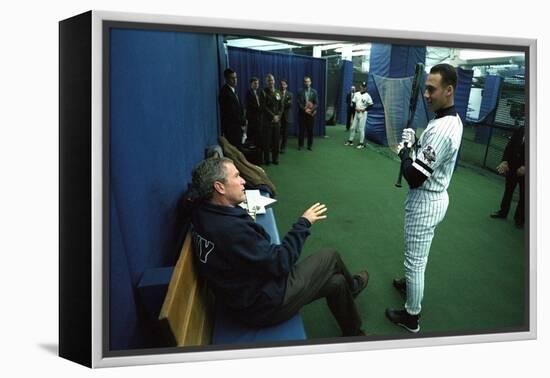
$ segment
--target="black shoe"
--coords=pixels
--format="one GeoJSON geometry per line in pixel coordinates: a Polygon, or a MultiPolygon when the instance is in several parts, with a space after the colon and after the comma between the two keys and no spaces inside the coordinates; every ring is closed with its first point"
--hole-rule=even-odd
{"type": "Polygon", "coordinates": [[[492,218],[495,218],[504,219],[508,216],[501,211],[498,211],[493,213],[489,216],[492,218]]]}
{"type": "Polygon", "coordinates": [[[352,294],[353,298],[355,298],[367,287],[369,279],[369,275],[366,269],[353,276],[353,279],[357,282],[357,286],[355,290],[352,290],[352,294]]]}
{"type": "Polygon", "coordinates": [[[302,150],[302,146],[299,146],[298,149],[299,151],[302,150]]]}
{"type": "Polygon", "coordinates": [[[310,151],[312,151],[312,147],[310,147],[306,148],[310,151]]]}
{"type": "Polygon", "coordinates": [[[278,161],[274,161],[272,162],[274,165],[278,165],[280,163],[278,161]]]}
{"type": "Polygon", "coordinates": [[[403,278],[395,279],[393,279],[393,285],[396,290],[405,298],[406,298],[406,280],[403,276],[403,278]]]}
{"type": "Polygon", "coordinates": [[[270,161],[266,161],[264,164],[264,165],[268,166],[272,163],[270,161]]]}
{"type": "Polygon", "coordinates": [[[280,151],[280,154],[284,154],[285,152],[284,148],[283,150],[282,148],[280,151]]]}
{"type": "Polygon", "coordinates": [[[416,333],[420,331],[419,321],[420,315],[412,315],[408,313],[405,309],[399,310],[390,309],[388,308],[385,312],[386,317],[395,324],[400,326],[404,328],[413,333],[416,333]]]}

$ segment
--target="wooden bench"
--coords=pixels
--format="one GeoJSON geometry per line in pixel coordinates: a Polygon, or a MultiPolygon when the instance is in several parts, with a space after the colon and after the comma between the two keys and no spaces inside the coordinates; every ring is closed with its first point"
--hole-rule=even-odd
{"type": "Polygon", "coordinates": [[[213,299],[207,288],[206,283],[199,277],[195,268],[195,259],[192,249],[192,241],[191,232],[188,232],[178,260],[172,274],[164,301],[160,311],[159,317],[164,329],[169,330],[175,340],[176,346],[193,346],[210,344],[212,339],[213,319],[213,299]]]}

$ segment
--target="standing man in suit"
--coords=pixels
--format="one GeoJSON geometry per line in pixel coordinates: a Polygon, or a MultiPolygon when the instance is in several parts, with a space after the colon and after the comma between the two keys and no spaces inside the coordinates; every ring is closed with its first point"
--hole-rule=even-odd
{"type": "Polygon", "coordinates": [[[318,102],[317,91],[311,87],[311,78],[307,76],[304,79],[304,88],[299,92],[298,96],[299,118],[299,150],[301,150],[304,144],[304,137],[307,132],[308,146],[308,150],[312,151],[313,137],[313,127],[314,119],[318,106],[318,102]]]}
{"type": "Polygon", "coordinates": [[[281,88],[281,92],[283,107],[283,112],[281,120],[281,129],[280,133],[281,139],[280,153],[284,153],[286,148],[287,142],[288,132],[289,126],[293,123],[292,100],[292,93],[288,89],[288,83],[286,79],[282,79],[280,83],[281,88]]]}
{"type": "Polygon", "coordinates": [[[283,113],[283,108],[282,97],[280,93],[275,87],[275,79],[272,74],[268,74],[265,79],[266,87],[260,92],[260,100],[262,115],[263,152],[264,154],[264,164],[268,165],[272,162],[277,166],[280,144],[280,139],[281,117],[283,113]]]}
{"type": "Polygon", "coordinates": [[[222,87],[219,94],[219,99],[221,122],[221,131],[223,136],[233,145],[240,149],[242,146],[242,138],[246,128],[246,120],[243,108],[236,92],[237,78],[237,73],[228,67],[224,72],[225,83],[222,87]]]}
{"type": "Polygon", "coordinates": [[[505,219],[509,211],[515,187],[519,184],[519,199],[514,216],[515,224],[517,228],[523,228],[525,219],[525,210],[524,206],[525,190],[525,138],[524,133],[525,127],[521,126],[515,130],[505,149],[501,162],[497,168],[498,173],[506,177],[505,186],[505,191],[500,206],[500,210],[490,215],[493,218],[500,218],[505,219]]]}
{"type": "Polygon", "coordinates": [[[349,131],[350,129],[352,118],[354,116],[355,112],[355,105],[352,101],[356,90],[355,86],[351,85],[350,92],[346,95],[347,113],[346,127],[346,131],[349,131]]]}
{"type": "Polygon", "coordinates": [[[253,76],[250,80],[250,88],[247,92],[246,99],[246,108],[247,132],[248,140],[259,149],[261,145],[261,113],[260,107],[259,86],[259,79],[253,76]]]}

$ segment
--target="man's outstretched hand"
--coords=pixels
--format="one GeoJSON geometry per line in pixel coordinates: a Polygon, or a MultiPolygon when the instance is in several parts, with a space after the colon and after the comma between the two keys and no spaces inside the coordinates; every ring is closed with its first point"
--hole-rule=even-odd
{"type": "Polygon", "coordinates": [[[326,219],[328,215],[322,215],[326,213],[327,209],[325,205],[319,203],[315,203],[315,204],[305,211],[303,215],[302,216],[308,220],[311,224],[313,224],[318,220],[326,219]]]}

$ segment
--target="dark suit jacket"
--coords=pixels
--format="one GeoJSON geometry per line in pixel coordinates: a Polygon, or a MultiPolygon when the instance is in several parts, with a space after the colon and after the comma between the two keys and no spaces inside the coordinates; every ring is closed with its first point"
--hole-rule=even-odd
{"type": "MultiPolygon", "coordinates": [[[[304,112],[307,102],[305,96],[305,89],[301,89],[299,93],[298,92],[298,96],[297,100],[299,109],[300,112],[304,112]]],[[[310,100],[313,104],[313,112],[317,111],[318,105],[318,101],[317,92],[314,88],[310,88],[311,91],[310,100]]]]}
{"type": "Polygon", "coordinates": [[[352,93],[350,92],[348,92],[346,96],[347,112],[349,117],[349,114],[355,114],[355,104],[356,103],[352,102],[352,93]]]}
{"type": "Polygon", "coordinates": [[[521,126],[515,130],[505,149],[503,156],[502,161],[507,161],[510,169],[514,171],[521,166],[525,165],[525,154],[524,133],[525,127],[521,126]]]}
{"type": "Polygon", "coordinates": [[[252,89],[248,89],[246,96],[246,117],[249,123],[253,123],[256,124],[260,122],[260,118],[261,114],[259,100],[260,102],[260,89],[257,90],[256,93],[259,96],[257,101],[252,89]]]}
{"type": "Polygon", "coordinates": [[[348,92],[346,96],[346,103],[349,110],[352,110],[353,113],[355,110],[355,105],[352,101],[352,93],[350,92],[348,92]]]}
{"type": "Polygon", "coordinates": [[[223,135],[230,133],[236,133],[241,127],[245,125],[245,118],[243,108],[237,96],[226,83],[221,89],[219,95],[219,99],[221,123],[221,127],[223,135]]]}
{"type": "MultiPolygon", "coordinates": [[[[293,122],[292,101],[293,94],[289,91],[287,90],[283,96],[282,100],[283,104],[283,112],[282,119],[284,123],[288,124],[293,122]]],[[[282,90],[281,93],[282,95],[282,90]]]]}

